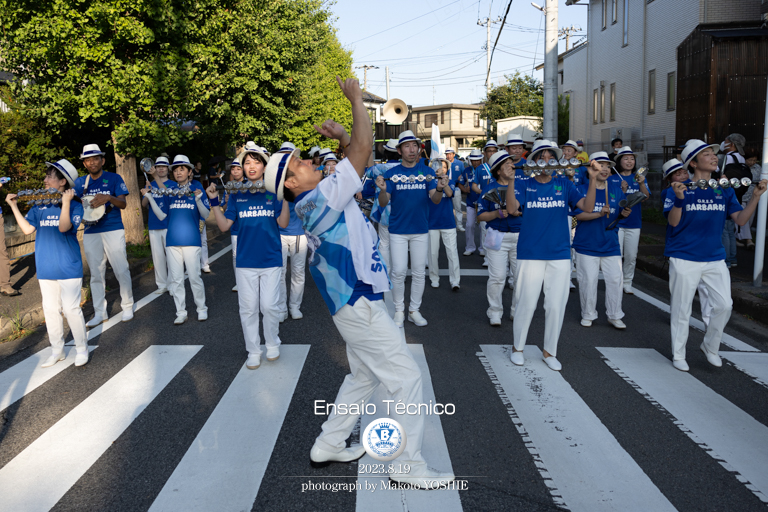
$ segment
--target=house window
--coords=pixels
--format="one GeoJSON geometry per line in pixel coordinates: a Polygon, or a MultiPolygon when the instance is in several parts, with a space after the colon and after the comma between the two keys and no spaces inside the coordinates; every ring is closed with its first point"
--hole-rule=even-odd
{"type": "Polygon", "coordinates": [[[654,114],[655,112],[656,83],[656,70],[650,70],[649,72],[648,97],[648,114],[654,114]]]}
{"type": "Polygon", "coordinates": [[[629,10],[629,0],[624,0],[623,7],[623,46],[628,45],[628,32],[629,10]]]}
{"type": "Polygon", "coordinates": [[[444,111],[441,111],[440,114],[440,123],[441,125],[445,124],[444,117],[444,111]]]}
{"type": "Polygon", "coordinates": [[[607,9],[606,4],[607,0],[602,0],[601,3],[602,28],[602,30],[606,29],[607,21],[607,9]]]}
{"type": "Polygon", "coordinates": [[[462,124],[463,122],[463,111],[460,110],[459,113],[459,124],[462,124]]]}
{"type": "Polygon", "coordinates": [[[601,81],[600,90],[600,122],[603,123],[605,122],[605,87],[603,83],[601,81]]]}
{"type": "Polygon", "coordinates": [[[593,124],[597,124],[598,122],[598,89],[593,90],[593,124]]]}
{"type": "Polygon", "coordinates": [[[417,113],[416,119],[416,123],[417,125],[420,124],[420,113],[417,113]]]}
{"type": "Polygon", "coordinates": [[[425,114],[425,122],[424,126],[429,129],[433,124],[437,125],[437,114],[425,114]]]}
{"type": "Polygon", "coordinates": [[[610,107],[609,111],[610,117],[610,121],[615,121],[616,94],[616,83],[612,83],[610,86],[610,107]]]}
{"type": "Polygon", "coordinates": [[[676,86],[676,72],[672,72],[668,73],[667,82],[667,110],[670,111],[675,110],[676,86]]]}
{"type": "Polygon", "coordinates": [[[613,24],[617,23],[618,15],[618,0],[612,0],[612,22],[613,24]]]}
{"type": "Polygon", "coordinates": [[[474,127],[476,128],[480,127],[480,114],[478,113],[474,113],[474,127]]]}

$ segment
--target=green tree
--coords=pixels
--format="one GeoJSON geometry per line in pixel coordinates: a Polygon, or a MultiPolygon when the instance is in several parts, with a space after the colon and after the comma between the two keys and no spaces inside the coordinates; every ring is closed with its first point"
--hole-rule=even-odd
{"type": "Polygon", "coordinates": [[[558,145],[561,145],[568,141],[570,128],[570,96],[558,95],[558,145]]]}
{"type": "Polygon", "coordinates": [[[492,87],[489,91],[480,113],[481,118],[491,119],[491,138],[496,139],[498,135],[495,120],[518,116],[534,116],[541,117],[543,113],[543,86],[541,82],[529,75],[523,75],[519,71],[512,75],[504,75],[508,83],[492,87]]]}

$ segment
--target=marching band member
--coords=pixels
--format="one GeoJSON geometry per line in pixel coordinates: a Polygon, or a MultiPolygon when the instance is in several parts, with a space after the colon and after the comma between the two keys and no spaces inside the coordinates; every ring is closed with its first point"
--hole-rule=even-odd
{"type": "MultiPolygon", "coordinates": [[[[148,209],[148,232],[156,282],[158,288],[155,293],[162,294],[168,291],[168,272],[166,252],[167,218],[161,221],[155,214],[153,209],[149,207],[149,202],[147,198],[142,198],[142,206],[148,209]]],[[[176,187],[175,182],[167,178],[169,170],[169,160],[165,157],[161,156],[156,159],[152,172],[156,188],[162,189],[176,187]]],[[[153,195],[155,201],[160,209],[167,214],[167,196],[153,195]]]]}
{"type": "MultiPolygon", "coordinates": [[[[711,314],[701,348],[710,364],[717,367],[723,365],[718,353],[724,327],[729,320],[732,307],[730,275],[725,263],[725,250],[722,244],[722,233],[726,217],[733,219],[736,225],[743,225],[755,210],[758,200],[768,186],[768,180],[763,180],[754,188],[752,198],[745,209],[740,205],[732,188],[696,188],[689,190],[686,184],[677,182],[672,184],[674,198],[669,194],[664,204],[664,212],[671,227],[667,232],[665,255],[670,257],[671,329],[673,364],[678,370],[688,371],[689,367],[685,359],[690,317],[693,297],[700,280],[708,288],[711,314]]],[[[693,181],[709,180],[712,173],[718,171],[717,145],[709,145],[700,140],[690,140],[682,152],[684,167],[693,171],[693,181]]]]}
{"type": "Polygon", "coordinates": [[[455,193],[455,184],[451,181],[450,160],[439,155],[436,160],[442,163],[441,171],[437,173],[438,178],[446,177],[447,182],[444,186],[440,203],[429,202],[429,274],[432,288],[439,288],[439,266],[438,259],[441,237],[445,247],[449,268],[449,280],[453,291],[458,291],[460,287],[460,270],[457,243],[456,221],[453,211],[453,197],[455,193]]]}
{"type": "Polygon", "coordinates": [[[293,153],[296,149],[295,145],[293,143],[286,141],[287,142],[283,142],[280,148],[277,152],[280,153],[293,153]]]}
{"type": "MultiPolygon", "coordinates": [[[[180,325],[187,321],[188,315],[186,308],[184,277],[186,267],[197,311],[199,321],[204,321],[208,318],[205,300],[205,291],[199,267],[200,263],[200,240],[199,223],[208,218],[210,206],[200,183],[192,179],[194,167],[185,155],[176,155],[171,166],[178,188],[187,186],[194,194],[194,199],[185,195],[179,196],[169,195],[168,214],[162,211],[152,195],[148,186],[141,191],[160,221],[168,218],[166,241],[166,247],[170,277],[170,291],[175,303],[176,311],[175,325],[180,325]]],[[[215,183],[210,186],[216,188],[215,183]]]]}
{"type": "MultiPolygon", "coordinates": [[[[232,162],[230,166],[230,181],[244,183],[244,175],[242,165],[238,156],[232,162]]],[[[236,274],[237,268],[236,262],[237,260],[237,248],[238,222],[236,218],[230,229],[233,266],[236,274]]],[[[230,204],[230,201],[235,195],[229,192],[225,192],[224,202],[221,207],[224,212],[231,206],[235,206],[230,204]]],[[[232,289],[233,293],[238,291],[237,284],[232,289]]]]}
{"type": "MultiPolygon", "coordinates": [[[[464,166],[462,162],[455,158],[455,150],[449,146],[445,151],[445,155],[449,163],[450,169],[450,179],[455,185],[461,175],[464,171],[464,166]]],[[[454,187],[452,202],[455,215],[456,227],[458,231],[464,232],[466,230],[463,226],[463,213],[461,207],[461,200],[462,198],[460,190],[457,193],[454,187]]]]}
{"type": "MultiPolygon", "coordinates": [[[[324,136],[340,140],[348,156],[338,165],[336,174],[324,180],[309,166],[289,155],[277,155],[270,160],[266,181],[268,189],[296,203],[296,211],[310,236],[313,253],[310,269],[347,348],[350,370],[337,395],[336,403],[355,403],[368,400],[381,383],[395,402],[418,403],[423,401],[421,373],[400,332],[388,314],[381,295],[390,286],[377,246],[375,230],[359,209],[353,197],[361,188],[361,178],[372,148],[372,134],[368,115],[357,80],[348,78],[344,83],[336,78],[353,107],[353,132],[351,140],[342,126],[329,120],[318,129],[324,136]]],[[[407,441],[403,452],[397,460],[397,466],[410,465],[410,473],[389,473],[390,479],[417,487],[431,487],[454,479],[453,475],[429,468],[421,452],[425,415],[393,415],[405,430],[407,441]]],[[[355,461],[366,453],[361,445],[345,446],[360,415],[340,414],[335,408],[325,423],[310,452],[310,460],[316,463],[355,461]]],[[[410,136],[411,147],[401,148],[406,172],[415,171],[410,162],[419,159],[415,137],[410,136]]],[[[391,227],[398,227],[397,210],[395,206],[391,227]]]]}
{"type": "MultiPolygon", "coordinates": [[[[546,364],[552,369],[558,371],[563,367],[556,358],[557,345],[569,293],[570,261],[570,239],[566,222],[569,210],[575,208],[585,211],[594,211],[596,177],[600,169],[597,163],[592,162],[589,171],[590,178],[587,195],[583,196],[570,180],[559,179],[543,174],[524,181],[520,184],[520,201],[516,196],[516,180],[510,180],[506,195],[507,214],[513,215],[521,205],[523,213],[518,244],[518,277],[515,289],[514,308],[514,349],[511,355],[512,362],[517,365],[524,365],[523,349],[526,343],[529,328],[543,285],[544,293],[545,325],[543,357],[546,364]]],[[[561,153],[554,143],[541,139],[534,144],[530,158],[559,159],[561,153]]]]}
{"type": "MultiPolygon", "coordinates": [[[[215,187],[209,187],[206,191],[213,204],[213,210],[218,227],[223,231],[229,230],[237,219],[238,225],[238,245],[236,279],[239,295],[239,309],[246,348],[249,354],[245,364],[248,369],[255,370],[261,365],[261,344],[259,334],[259,312],[264,316],[264,333],[267,361],[273,361],[279,358],[280,286],[282,263],[282,251],[279,230],[288,226],[290,218],[288,205],[263,188],[263,178],[267,157],[264,151],[249,140],[240,156],[246,176],[252,186],[258,185],[255,193],[247,192],[234,195],[225,214],[218,207],[218,194],[215,187]]],[[[276,153],[276,158],[291,157],[291,153],[276,153]]]]}
{"type": "MultiPolygon", "coordinates": [[[[618,234],[615,228],[608,230],[607,227],[620,215],[625,217],[631,214],[631,209],[619,208],[619,202],[626,197],[620,184],[609,179],[614,163],[605,152],[597,152],[590,156],[590,160],[600,163],[601,169],[596,178],[595,206],[592,212],[586,212],[576,209],[570,213],[579,221],[573,241],[573,248],[576,253],[580,300],[581,306],[581,326],[590,327],[598,316],[596,311],[598,280],[599,271],[602,270],[605,284],[605,303],[608,322],[617,329],[625,329],[626,326],[621,319],[624,315],[622,308],[622,266],[618,234]]],[[[588,191],[589,184],[583,184],[578,187],[580,192],[585,195],[588,191]]]]}
{"type": "Polygon", "coordinates": [[[457,185],[462,192],[466,195],[466,209],[467,215],[466,224],[465,249],[464,256],[468,256],[474,253],[476,249],[475,236],[475,229],[477,214],[476,203],[480,193],[473,190],[472,185],[475,179],[475,170],[482,164],[483,156],[481,150],[475,149],[469,155],[470,166],[466,166],[464,171],[457,181],[457,185]]]}
{"type": "MultiPolygon", "coordinates": [[[[574,158],[577,158],[578,150],[578,146],[576,142],[572,140],[569,140],[561,146],[563,158],[567,160],[574,158]]],[[[583,184],[585,184],[588,178],[587,173],[587,168],[583,165],[574,170],[574,175],[571,179],[577,187],[583,184]]]]}
{"type": "MultiPolygon", "coordinates": [[[[483,151],[483,163],[475,169],[474,181],[471,186],[472,190],[478,194],[479,201],[479,195],[486,186],[493,181],[488,163],[491,156],[500,150],[495,140],[491,139],[486,142],[483,151]]],[[[479,221],[481,232],[481,239],[478,254],[484,257],[483,267],[489,266],[485,258],[486,253],[484,247],[484,242],[486,234],[486,223],[483,221],[479,221]]]]}
{"type": "Polygon", "coordinates": [[[327,155],[334,153],[333,152],[330,148],[321,148],[319,152],[318,151],[317,156],[320,160],[320,166],[316,169],[319,171],[323,172],[325,177],[325,167],[323,161],[327,155]]]}
{"type": "Polygon", "coordinates": [[[106,207],[106,213],[96,224],[86,226],[83,237],[83,247],[90,271],[90,285],[95,315],[85,326],[94,327],[108,319],[104,285],[107,259],[118,281],[120,289],[123,323],[132,320],[134,304],[131,279],[126,250],[125,234],[120,211],[126,207],[125,196],[129,193],[121,175],[103,170],[104,154],[97,144],[84,145],[83,151],[80,157],[88,172],[87,176],[77,178],[73,187],[77,196],[96,195],[90,202],[90,208],[106,207]]]}
{"type": "Polygon", "coordinates": [[[329,153],[324,157],[323,162],[323,166],[325,177],[329,176],[335,172],[336,165],[338,160],[335,154],[329,153]]]}
{"type": "Polygon", "coordinates": [[[527,159],[523,158],[523,154],[525,151],[525,143],[520,134],[514,133],[509,133],[505,147],[507,154],[511,157],[511,161],[516,169],[516,177],[524,177],[522,169],[522,165],[526,163],[527,159]]]}
{"type": "Polygon", "coordinates": [[[62,193],[61,204],[34,206],[25,217],[19,211],[16,194],[8,194],[6,199],[22,232],[27,236],[37,231],[35,243],[35,261],[42,298],[42,304],[48,336],[52,347],[52,354],[43,362],[42,367],[49,367],[66,358],[64,351],[64,330],[62,313],[66,318],[76,346],[75,366],[85,365],[89,358],[86,334],[86,325],[80,304],[83,274],[83,267],[77,233],[83,214],[83,206],[78,202],[72,201],[75,195],[70,187],[74,186],[78,173],[69,161],[63,159],[54,163],[46,162],[47,169],[43,184],[47,190],[53,188],[62,193]]]}
{"type": "MultiPolygon", "coordinates": [[[[389,221],[391,210],[391,203],[385,207],[381,207],[379,203],[379,194],[383,191],[377,187],[377,192],[374,198],[374,202],[371,213],[371,219],[378,223],[379,247],[383,262],[388,269],[391,269],[389,221]]],[[[397,151],[397,139],[389,139],[387,143],[383,146],[383,151],[386,162],[375,165],[371,173],[371,177],[375,182],[378,176],[384,176],[388,170],[399,165],[400,161],[397,151]]]]}
{"type": "MultiPolygon", "coordinates": [[[[642,223],[642,209],[639,204],[632,212],[630,216],[623,219],[619,222],[619,239],[623,261],[623,283],[624,293],[633,294],[632,285],[635,270],[642,223]]],[[[625,194],[629,195],[639,190],[644,194],[647,200],[651,195],[646,183],[645,177],[636,173],[635,157],[630,147],[626,146],[618,150],[615,160],[619,174],[612,176],[611,180],[615,180],[619,183],[626,182],[625,194]]]]}
{"type": "Polygon", "coordinates": [[[282,322],[286,319],[289,313],[292,319],[297,320],[304,317],[300,310],[304,292],[305,278],[305,265],[307,254],[307,239],[301,221],[295,213],[293,203],[289,203],[289,223],[287,227],[279,229],[282,249],[282,262],[279,295],[279,316],[282,322]],[[286,283],[286,271],[289,257],[290,257],[291,274],[290,303],[286,283]]]}
{"type": "Polygon", "coordinates": [[[321,148],[318,146],[313,146],[308,153],[312,163],[312,165],[316,170],[321,164],[321,159],[319,153],[321,148]]]}
{"type": "MultiPolygon", "coordinates": [[[[507,276],[508,268],[512,269],[512,282],[514,282],[517,265],[517,248],[521,222],[521,218],[518,211],[511,215],[497,203],[491,201],[483,196],[495,188],[508,186],[511,180],[518,179],[521,183],[525,181],[526,177],[515,178],[516,172],[514,165],[514,157],[507,153],[497,153],[492,155],[489,164],[494,181],[487,185],[478,201],[478,219],[487,222],[486,246],[489,276],[487,286],[487,297],[489,305],[487,312],[491,326],[500,326],[503,313],[502,293],[507,276]]],[[[499,198],[505,199],[506,192],[500,189],[499,194],[505,194],[499,198]]],[[[517,197],[521,197],[519,187],[515,192],[517,197]]]]}
{"type": "Polygon", "coordinates": [[[434,172],[420,161],[421,141],[408,129],[400,134],[397,146],[402,162],[388,171],[385,178],[381,175],[376,180],[378,188],[383,189],[379,196],[379,204],[385,208],[392,201],[389,230],[392,266],[390,275],[393,283],[393,300],[396,312],[394,318],[396,325],[402,326],[405,318],[404,309],[405,278],[410,254],[412,277],[408,320],[419,326],[427,326],[427,321],[419,311],[425,284],[425,271],[429,240],[429,200],[436,204],[440,203],[447,178],[436,180],[434,172]]]}

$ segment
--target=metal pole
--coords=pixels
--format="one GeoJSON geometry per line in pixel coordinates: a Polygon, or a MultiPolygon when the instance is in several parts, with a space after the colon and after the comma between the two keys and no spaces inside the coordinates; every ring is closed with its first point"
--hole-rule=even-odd
{"type": "MultiPolygon", "coordinates": [[[[486,100],[490,99],[489,98],[490,86],[490,77],[491,55],[490,39],[491,37],[491,13],[492,1],[489,7],[489,15],[486,21],[487,21],[486,28],[487,26],[487,42],[486,46],[487,60],[486,87],[486,100]]],[[[486,123],[486,127],[487,139],[491,139],[491,125],[490,116],[487,116],[486,123]]]]}
{"type": "Polygon", "coordinates": [[[545,32],[545,56],[543,89],[544,95],[543,130],[545,139],[550,140],[556,143],[558,135],[557,131],[558,101],[557,87],[558,45],[558,0],[547,0],[545,14],[546,19],[545,32]]]}
{"type": "Polygon", "coordinates": [[[389,100],[390,98],[390,84],[389,67],[387,66],[385,67],[386,77],[386,99],[389,100]]]}
{"type": "MultiPolygon", "coordinates": [[[[766,216],[768,209],[768,198],[764,193],[760,198],[757,211],[757,227],[755,245],[755,257],[753,273],[753,287],[762,287],[766,231],[766,216]]],[[[768,179],[768,89],[766,92],[766,106],[764,124],[764,132],[761,180],[768,179]]]]}

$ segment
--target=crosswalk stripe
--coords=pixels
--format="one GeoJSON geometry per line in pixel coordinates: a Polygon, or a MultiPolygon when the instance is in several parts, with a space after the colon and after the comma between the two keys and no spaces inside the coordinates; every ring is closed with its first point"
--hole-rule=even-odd
{"type": "Polygon", "coordinates": [[[310,345],[282,345],[280,357],[276,362],[263,362],[260,368],[254,371],[243,366],[229,387],[150,508],[151,511],[173,511],[250,510],[255,500],[309,350],[310,345]]]}
{"type": "Polygon", "coordinates": [[[51,509],[97,460],[203,346],[154,346],[149,347],[113,377],[49,429],[0,470],[0,494],[4,510],[45,511],[51,509]]]}
{"type": "MultiPolygon", "coordinates": [[[[51,348],[47,347],[8,369],[0,373],[0,390],[6,390],[0,398],[0,411],[27,395],[73,364],[76,350],[70,350],[66,359],[48,368],[40,368],[40,364],[51,355],[51,348]],[[26,380],[26,385],[22,384],[26,380]]],[[[122,311],[105,322],[87,331],[87,340],[91,340],[97,336],[102,334],[112,327],[121,323],[122,311]]],[[[135,312],[163,295],[155,293],[150,293],[135,303],[135,312]]],[[[231,244],[208,258],[210,264],[231,251],[231,244]]],[[[65,346],[69,347],[75,346],[71,338],[65,346]]],[[[98,346],[89,346],[89,352],[94,350],[98,346]]]]}
{"type": "Polygon", "coordinates": [[[611,368],[649,401],[674,419],[677,426],[724,467],[730,471],[762,501],[768,503],[768,428],[688,373],[676,370],[666,358],[653,349],[609,348],[598,348],[611,368]]]}
{"type": "MultiPolygon", "coordinates": [[[[388,478],[360,474],[357,479],[360,488],[357,492],[356,510],[362,512],[387,512],[395,510],[449,512],[462,510],[458,490],[441,490],[427,491],[382,489],[380,484],[387,483],[388,478]],[[374,493],[366,486],[366,482],[375,489],[374,493]]],[[[439,415],[426,415],[422,449],[422,454],[429,465],[442,471],[453,471],[439,415]]],[[[422,375],[423,403],[437,402],[432,384],[431,376],[422,344],[407,344],[420,368],[422,375]]],[[[361,431],[374,420],[385,415],[386,405],[381,400],[388,399],[383,386],[379,386],[369,402],[376,404],[377,417],[363,415],[361,422],[361,431]]],[[[361,465],[382,463],[366,454],[357,464],[361,465]]],[[[397,464],[397,460],[391,462],[397,464]]]]}
{"type": "Polygon", "coordinates": [[[729,352],[721,352],[721,357],[731,363],[739,370],[753,378],[759,384],[768,388],[768,353],[751,353],[729,352]]]}
{"type": "Polygon", "coordinates": [[[557,506],[566,507],[573,511],[675,511],[673,506],[625,450],[560,373],[550,370],[542,360],[542,354],[538,347],[529,345],[525,349],[526,365],[518,368],[509,359],[509,347],[497,345],[482,345],[480,357],[505,404],[516,428],[523,438],[557,506]]]}
{"type": "MultiPolygon", "coordinates": [[[[759,350],[740,340],[723,332],[722,343],[735,350],[745,352],[759,352],[759,350]]],[[[670,306],[663,302],[642,292],[636,288],[633,288],[635,296],[648,303],[655,306],[665,312],[670,314],[670,306]]],[[[691,316],[689,322],[690,325],[700,331],[705,332],[706,328],[703,322],[691,316]]]]}

